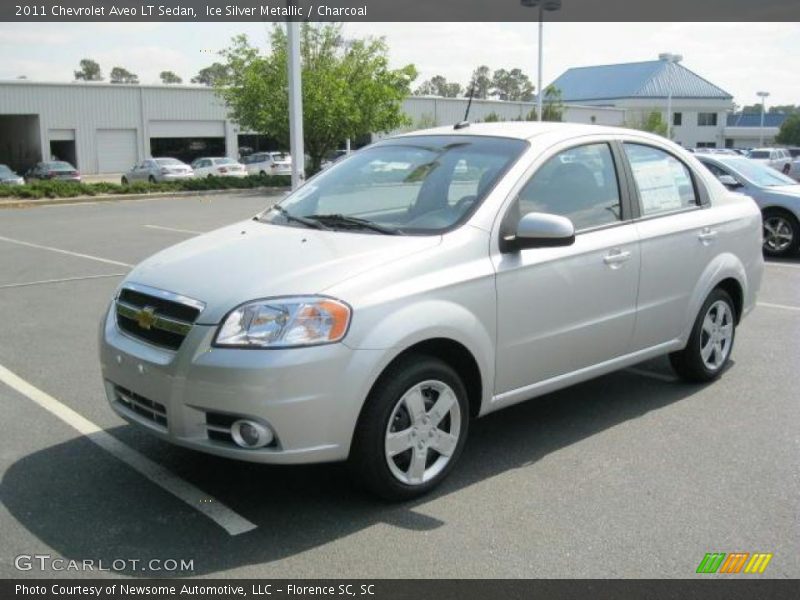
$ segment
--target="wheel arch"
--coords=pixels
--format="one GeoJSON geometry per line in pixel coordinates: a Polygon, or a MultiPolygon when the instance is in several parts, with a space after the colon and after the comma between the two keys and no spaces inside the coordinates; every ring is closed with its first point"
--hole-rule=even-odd
{"type": "Polygon", "coordinates": [[[725,253],[719,255],[709,263],[697,283],[692,293],[686,318],[682,340],[688,340],[693,325],[699,311],[709,294],[715,289],[720,287],[730,294],[735,304],[737,325],[746,310],[745,304],[750,295],[747,271],[741,260],[732,253],[725,253]]]}

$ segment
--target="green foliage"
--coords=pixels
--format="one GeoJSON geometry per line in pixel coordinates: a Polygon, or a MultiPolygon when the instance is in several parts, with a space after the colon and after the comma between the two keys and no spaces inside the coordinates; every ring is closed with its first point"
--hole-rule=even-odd
{"type": "Polygon", "coordinates": [[[563,120],[564,107],[561,90],[551,84],[545,90],[544,94],[542,111],[543,115],[543,121],[560,122],[563,120]]]}
{"type": "Polygon", "coordinates": [[[492,95],[497,96],[500,100],[513,101],[529,101],[533,99],[534,95],[534,87],[528,76],[523,73],[520,68],[514,68],[509,71],[505,69],[499,69],[494,72],[492,79],[492,95]]]}
{"type": "Polygon", "coordinates": [[[110,75],[110,82],[116,84],[139,84],[139,80],[137,75],[119,66],[112,68],[110,75]]]}
{"type": "Polygon", "coordinates": [[[290,176],[249,176],[244,178],[226,177],[214,177],[190,179],[179,181],[158,183],[136,182],[125,185],[104,182],[92,183],[82,183],[62,181],[38,181],[30,184],[9,186],[0,184],[0,198],[38,199],[43,198],[72,198],[82,196],[115,195],[124,194],[143,194],[163,192],[223,190],[230,189],[249,189],[263,187],[285,187],[290,185],[290,176]]]}
{"type": "Polygon", "coordinates": [[[452,82],[447,82],[446,78],[440,75],[437,75],[432,78],[423,82],[414,92],[414,95],[429,96],[439,96],[447,98],[455,98],[463,95],[464,91],[460,84],[452,82]]]}
{"type": "Polygon", "coordinates": [[[191,83],[205,85],[211,87],[218,85],[224,85],[230,75],[228,67],[218,62],[214,62],[213,64],[200,70],[196,76],[191,79],[191,83]]]}
{"type": "MultiPolygon", "coordinates": [[[[410,86],[418,73],[413,65],[393,70],[389,68],[388,49],[385,40],[372,38],[349,40],[343,39],[341,25],[303,23],[301,31],[302,88],[305,148],[311,159],[310,171],[318,171],[322,158],[348,138],[354,139],[374,133],[388,132],[411,123],[402,109],[402,102],[410,93],[410,86]]],[[[244,35],[234,37],[231,46],[221,52],[231,75],[224,85],[216,85],[217,92],[228,104],[230,117],[243,128],[273,137],[284,147],[289,146],[287,39],[284,27],[276,24],[272,31],[269,54],[263,57],[244,35]]]]}
{"type": "Polygon", "coordinates": [[[796,113],[789,116],[783,123],[778,134],[775,139],[776,142],[780,144],[795,146],[800,146],[800,113],[796,113]]]}
{"type": "MultiPolygon", "coordinates": [[[[490,71],[489,67],[485,65],[481,65],[475,69],[472,75],[470,87],[474,87],[474,91],[473,98],[486,99],[490,92],[492,85],[492,80],[490,76],[490,71]]],[[[469,94],[470,90],[467,89],[466,93],[469,94]]]]}
{"type": "Polygon", "coordinates": [[[423,129],[432,128],[437,125],[436,121],[433,115],[429,113],[423,113],[414,125],[414,129],[423,129]]]}
{"type": "Polygon", "coordinates": [[[75,80],[94,81],[102,81],[103,79],[102,73],[99,64],[95,61],[87,58],[80,60],[80,70],[74,72],[74,76],[75,80]]]}
{"type": "Polygon", "coordinates": [[[176,74],[172,71],[162,71],[159,76],[163,84],[181,84],[183,80],[176,74]]]}
{"type": "Polygon", "coordinates": [[[660,135],[666,137],[668,128],[666,122],[664,121],[661,113],[657,111],[653,111],[644,118],[638,121],[632,122],[626,122],[624,126],[631,128],[660,135]]]}
{"type": "Polygon", "coordinates": [[[493,111],[493,112],[489,113],[483,120],[483,122],[489,123],[506,121],[505,120],[505,119],[493,111]]]}

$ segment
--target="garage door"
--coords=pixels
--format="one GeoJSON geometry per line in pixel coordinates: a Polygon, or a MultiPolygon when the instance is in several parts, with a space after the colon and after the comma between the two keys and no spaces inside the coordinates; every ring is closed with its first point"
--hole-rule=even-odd
{"type": "Polygon", "coordinates": [[[119,173],[129,170],[137,161],[136,129],[98,129],[96,138],[97,142],[98,173],[119,173]]]}
{"type": "Polygon", "coordinates": [[[149,122],[148,130],[151,138],[190,138],[225,137],[225,121],[205,121],[185,120],[179,121],[157,120],[153,120],[149,122]]]}

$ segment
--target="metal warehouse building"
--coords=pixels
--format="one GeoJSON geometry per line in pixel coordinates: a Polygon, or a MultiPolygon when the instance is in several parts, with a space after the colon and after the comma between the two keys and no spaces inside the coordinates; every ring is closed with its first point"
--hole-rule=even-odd
{"type": "MultiPolygon", "coordinates": [[[[120,173],[148,156],[171,156],[187,161],[203,155],[239,157],[239,147],[269,150],[278,149],[268,137],[241,130],[238,125],[228,119],[226,107],[212,89],[197,86],[161,85],[121,85],[104,83],[52,83],[15,80],[0,82],[0,162],[22,172],[40,160],[55,158],[70,162],[85,174],[120,173]]],[[[414,128],[459,122],[463,117],[467,100],[426,97],[412,97],[403,102],[414,128]]],[[[482,120],[493,114],[504,120],[523,119],[533,107],[532,103],[474,100],[469,120],[482,120]]],[[[570,105],[565,110],[564,120],[622,126],[626,112],[620,108],[570,105]]]]}

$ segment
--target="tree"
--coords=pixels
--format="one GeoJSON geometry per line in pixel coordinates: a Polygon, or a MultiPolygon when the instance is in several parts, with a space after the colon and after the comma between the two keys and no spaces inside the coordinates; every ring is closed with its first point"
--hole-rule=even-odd
{"type": "Polygon", "coordinates": [[[414,92],[414,95],[428,95],[439,96],[449,98],[454,98],[462,95],[464,91],[461,85],[457,83],[451,83],[447,82],[446,78],[440,75],[437,75],[432,78],[423,82],[414,92]]]}
{"type": "MultiPolygon", "coordinates": [[[[388,49],[384,39],[367,38],[344,41],[341,24],[303,23],[301,31],[302,93],[304,124],[305,148],[311,159],[311,171],[318,171],[322,158],[348,138],[353,139],[373,133],[384,133],[412,123],[402,110],[402,101],[410,94],[410,86],[418,73],[412,64],[395,70],[389,68],[388,49]]],[[[227,102],[230,117],[243,128],[273,137],[285,147],[289,144],[287,49],[286,32],[280,24],[273,27],[270,43],[270,54],[261,56],[244,35],[234,37],[231,46],[221,52],[231,73],[226,85],[216,84],[217,93],[227,102]]]]}
{"type": "Polygon", "coordinates": [[[491,91],[492,81],[490,77],[490,70],[488,66],[483,65],[476,68],[471,77],[470,89],[465,90],[468,95],[471,89],[474,89],[474,98],[482,99],[486,99],[491,91]]]}
{"type": "Polygon", "coordinates": [[[775,141],[780,144],[795,146],[800,146],[800,113],[794,113],[787,118],[782,124],[778,134],[775,138],[775,141]]]}
{"type": "Polygon", "coordinates": [[[171,71],[162,71],[159,76],[163,84],[181,84],[183,79],[171,71]]]}
{"type": "Polygon", "coordinates": [[[487,115],[486,116],[483,120],[483,122],[488,123],[501,122],[505,121],[505,119],[493,111],[487,115]]]}
{"type": "Polygon", "coordinates": [[[94,81],[102,81],[103,79],[102,73],[99,64],[93,60],[85,58],[79,62],[80,67],[80,71],[74,71],[74,76],[75,80],[94,81]]]}
{"type": "Polygon", "coordinates": [[[224,84],[230,75],[228,66],[215,61],[213,64],[200,70],[197,75],[190,80],[193,84],[201,84],[212,87],[224,84]]]}
{"type": "Polygon", "coordinates": [[[503,69],[499,69],[494,72],[491,83],[492,89],[491,94],[502,100],[511,101],[529,101],[533,99],[535,89],[528,76],[523,73],[520,69],[516,68],[509,71],[503,69]]]}
{"type": "Polygon", "coordinates": [[[657,134],[666,137],[668,128],[666,123],[663,119],[661,112],[657,111],[653,111],[637,122],[626,122],[624,126],[631,128],[657,134]]]}
{"type": "Polygon", "coordinates": [[[546,88],[544,92],[542,112],[543,116],[543,121],[560,122],[563,120],[564,107],[561,90],[551,84],[546,88]]]}
{"type": "Polygon", "coordinates": [[[110,75],[110,82],[116,84],[138,84],[139,80],[137,75],[119,66],[112,68],[110,75]]]}

